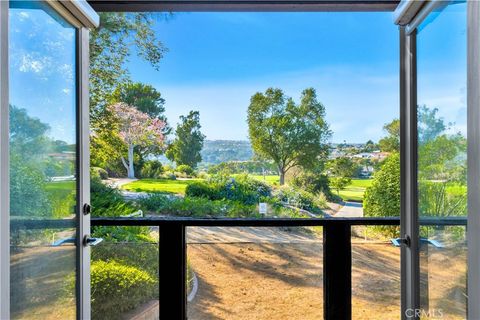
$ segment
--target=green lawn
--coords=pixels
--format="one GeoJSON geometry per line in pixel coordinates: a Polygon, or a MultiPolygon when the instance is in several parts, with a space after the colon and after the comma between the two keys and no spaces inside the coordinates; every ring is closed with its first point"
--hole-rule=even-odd
{"type": "MultiPolygon", "coordinates": [[[[351,201],[349,200],[358,201],[362,201],[363,199],[363,195],[365,191],[366,188],[371,185],[372,181],[372,179],[352,179],[352,180],[351,184],[344,189],[340,191],[340,195],[344,201],[351,201]]],[[[335,193],[337,191],[331,190],[335,193]]]]}
{"type": "Polygon", "coordinates": [[[162,192],[178,194],[184,194],[186,189],[187,185],[195,181],[200,181],[201,179],[175,180],[163,179],[142,179],[123,185],[122,189],[130,191],[143,192],[162,192]]]}
{"type": "Polygon", "coordinates": [[[266,175],[264,180],[264,176],[262,175],[249,175],[254,179],[256,179],[260,181],[264,181],[269,184],[272,185],[276,184],[277,186],[279,183],[279,176],[277,175],[266,175]]]}

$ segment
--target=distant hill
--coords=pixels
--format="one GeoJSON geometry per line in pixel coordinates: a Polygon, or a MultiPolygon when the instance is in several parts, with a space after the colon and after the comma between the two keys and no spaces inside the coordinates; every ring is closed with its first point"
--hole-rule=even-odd
{"type": "Polygon", "coordinates": [[[202,165],[207,165],[218,164],[222,162],[231,161],[242,161],[251,160],[253,156],[253,151],[249,141],[223,140],[204,140],[204,146],[201,152],[202,160],[202,165]]]}

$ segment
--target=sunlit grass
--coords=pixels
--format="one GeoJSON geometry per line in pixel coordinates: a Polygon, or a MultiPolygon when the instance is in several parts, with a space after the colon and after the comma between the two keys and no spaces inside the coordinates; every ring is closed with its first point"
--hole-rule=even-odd
{"type": "MultiPolygon", "coordinates": [[[[352,179],[352,180],[351,184],[346,187],[345,189],[341,190],[339,194],[341,198],[345,201],[362,201],[366,188],[372,184],[372,179],[352,179]]],[[[331,191],[335,192],[334,190],[331,191]]]]}
{"type": "Polygon", "coordinates": [[[185,190],[188,184],[190,184],[195,181],[200,181],[203,179],[190,179],[180,180],[158,179],[142,179],[123,185],[122,189],[130,191],[141,192],[150,192],[154,193],[157,192],[161,192],[177,194],[185,194],[185,190]]]}

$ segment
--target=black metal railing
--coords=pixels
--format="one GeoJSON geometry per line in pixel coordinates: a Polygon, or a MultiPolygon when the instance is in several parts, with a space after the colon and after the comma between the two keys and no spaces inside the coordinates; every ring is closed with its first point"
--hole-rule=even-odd
{"type": "MultiPolygon", "coordinates": [[[[324,319],[352,319],[352,279],[351,275],[352,271],[351,232],[352,226],[400,226],[400,219],[395,217],[381,218],[365,218],[279,219],[237,219],[225,218],[217,219],[207,218],[203,219],[146,217],[144,218],[92,218],[92,226],[154,226],[159,227],[159,283],[160,319],[186,319],[186,227],[196,227],[200,226],[217,227],[308,227],[319,226],[323,227],[324,314],[324,319]]],[[[446,218],[440,219],[426,218],[421,220],[421,225],[442,226],[466,226],[466,218],[446,218]]]]}
{"type": "MultiPolygon", "coordinates": [[[[224,218],[183,218],[145,217],[141,218],[127,217],[119,218],[91,218],[91,226],[150,226],[159,228],[159,285],[160,319],[186,319],[186,228],[203,226],[212,227],[312,227],[319,226],[323,227],[323,261],[324,319],[352,319],[352,265],[351,232],[352,226],[400,226],[400,221],[398,217],[374,218],[327,218],[287,219],[282,218],[250,219],[224,218]]],[[[11,222],[11,228],[17,228],[27,229],[72,227],[73,220],[16,220],[11,222]]],[[[420,225],[429,226],[466,226],[467,222],[466,217],[450,217],[446,218],[420,218],[420,225]]]]}

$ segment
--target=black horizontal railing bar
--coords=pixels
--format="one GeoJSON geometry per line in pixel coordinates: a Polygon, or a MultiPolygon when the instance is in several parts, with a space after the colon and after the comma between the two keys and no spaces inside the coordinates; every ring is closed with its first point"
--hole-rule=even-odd
{"type": "Polygon", "coordinates": [[[205,226],[218,227],[222,226],[231,227],[295,227],[318,226],[324,226],[332,224],[361,225],[399,225],[399,218],[326,218],[271,218],[200,218],[176,217],[153,217],[133,218],[127,217],[109,218],[91,218],[91,226],[159,226],[173,224],[178,225],[182,225],[186,227],[205,226]]]}
{"type": "MultiPolygon", "coordinates": [[[[187,227],[202,226],[249,227],[296,227],[323,226],[335,224],[341,224],[355,226],[370,226],[381,225],[400,226],[400,221],[399,217],[370,217],[348,218],[265,218],[260,219],[250,218],[199,218],[177,217],[145,217],[141,218],[135,217],[95,217],[91,219],[91,226],[159,226],[172,224],[181,225],[187,227]]],[[[13,219],[10,221],[11,229],[46,229],[75,228],[77,223],[76,219],[13,219]]],[[[467,217],[445,217],[441,218],[429,217],[424,217],[419,220],[420,225],[427,226],[467,226],[467,217]]]]}
{"type": "MultiPolygon", "coordinates": [[[[171,217],[117,218],[91,218],[91,226],[158,226],[172,224],[179,224],[186,227],[203,226],[258,227],[272,227],[293,226],[291,227],[322,226],[340,224],[355,226],[365,225],[366,226],[384,225],[400,226],[400,217],[370,217],[348,218],[271,218],[254,219],[250,218],[199,218],[177,217],[171,217]]],[[[466,217],[446,217],[441,219],[435,218],[421,218],[419,224],[429,226],[467,226],[467,221],[466,217]]]]}

